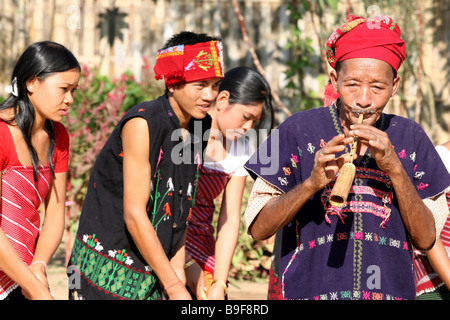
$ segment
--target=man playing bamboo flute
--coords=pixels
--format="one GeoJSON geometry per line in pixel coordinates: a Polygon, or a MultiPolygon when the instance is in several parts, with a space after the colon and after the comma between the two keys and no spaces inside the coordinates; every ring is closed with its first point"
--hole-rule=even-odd
{"type": "Polygon", "coordinates": [[[329,37],[327,57],[332,69],[330,75],[332,83],[340,97],[332,106],[295,113],[277,128],[247,162],[246,167],[256,180],[245,215],[249,235],[256,239],[265,239],[277,233],[280,250],[275,252],[279,293],[275,298],[290,299],[352,299],[356,300],[395,299],[415,299],[415,287],[412,260],[412,247],[425,251],[432,247],[448,215],[445,198],[445,190],[450,184],[450,176],[426,133],[417,123],[399,116],[383,113],[385,106],[398,89],[400,82],[397,72],[405,58],[405,45],[398,25],[388,16],[379,16],[369,19],[349,15],[346,22],[329,37]],[[358,140],[353,163],[356,167],[356,174],[344,206],[338,207],[330,205],[330,194],[342,165],[350,159],[349,151],[356,136],[358,140]],[[362,124],[356,122],[362,112],[362,124]]]}

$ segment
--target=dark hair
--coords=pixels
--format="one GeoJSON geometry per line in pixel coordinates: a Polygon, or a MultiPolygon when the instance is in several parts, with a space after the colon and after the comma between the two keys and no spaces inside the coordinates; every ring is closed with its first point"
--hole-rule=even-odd
{"type": "MultiPolygon", "coordinates": [[[[79,63],[73,54],[66,48],[62,45],[51,41],[43,41],[32,44],[28,47],[19,58],[13,71],[12,78],[17,84],[17,96],[11,94],[0,107],[0,110],[10,109],[14,109],[14,117],[4,121],[11,125],[14,121],[21,131],[30,152],[34,173],[34,179],[37,180],[37,169],[39,164],[39,160],[36,151],[32,145],[31,140],[31,134],[35,119],[35,112],[34,107],[28,97],[27,82],[36,78],[42,80],[56,73],[68,71],[75,68],[81,70],[79,63]]],[[[55,147],[55,136],[52,121],[46,119],[45,130],[49,136],[50,141],[48,153],[48,159],[53,176],[54,170],[52,158],[55,147]]]]}
{"type": "Polygon", "coordinates": [[[162,49],[166,49],[174,46],[181,45],[191,45],[204,42],[213,41],[222,41],[222,38],[219,36],[210,36],[204,33],[197,33],[189,31],[183,31],[174,35],[168,40],[167,40],[162,49]]]}
{"type": "Polygon", "coordinates": [[[260,128],[264,123],[264,122],[268,112],[270,115],[270,128],[273,128],[274,116],[271,89],[269,84],[263,76],[256,70],[252,68],[243,66],[232,69],[226,73],[219,87],[219,92],[225,90],[230,93],[229,103],[231,104],[238,103],[248,105],[253,105],[260,102],[263,102],[263,108],[261,116],[261,119],[255,127],[260,128]]]}

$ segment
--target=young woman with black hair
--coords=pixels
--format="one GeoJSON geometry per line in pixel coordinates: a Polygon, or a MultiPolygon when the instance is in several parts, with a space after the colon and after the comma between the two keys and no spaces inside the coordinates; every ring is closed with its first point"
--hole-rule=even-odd
{"type": "Polygon", "coordinates": [[[66,130],[60,122],[67,113],[77,87],[80,74],[80,67],[78,61],[70,51],[60,44],[48,41],[31,44],[19,59],[13,71],[11,84],[5,89],[10,95],[0,107],[0,193],[1,197],[0,212],[0,299],[52,299],[45,269],[60,243],[64,227],[65,196],[67,179],[69,138],[66,130]],[[45,203],[45,219],[41,230],[39,208],[41,203],[45,203]]]}
{"type": "Polygon", "coordinates": [[[273,119],[272,99],[270,86],[261,74],[251,67],[237,67],[227,72],[219,87],[219,92],[215,104],[209,112],[212,118],[211,131],[205,155],[205,162],[201,172],[195,205],[190,219],[186,243],[187,261],[185,265],[188,285],[193,295],[198,299],[225,299],[227,292],[227,280],[232,258],[238,241],[241,207],[247,172],[243,166],[250,156],[250,145],[244,136],[247,131],[253,128],[258,128],[263,124],[268,112],[272,123],[273,119]],[[223,191],[223,195],[217,227],[217,238],[212,224],[215,208],[215,200],[223,191]]]}

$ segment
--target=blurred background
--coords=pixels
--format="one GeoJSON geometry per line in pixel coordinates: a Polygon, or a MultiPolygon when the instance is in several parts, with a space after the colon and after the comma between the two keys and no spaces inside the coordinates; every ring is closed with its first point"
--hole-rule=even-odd
{"type": "Polygon", "coordinates": [[[400,25],[407,48],[408,59],[400,71],[403,80],[403,86],[391,106],[392,111],[420,122],[436,144],[449,139],[449,124],[450,90],[448,86],[449,75],[450,5],[450,0],[340,0],[95,0],[0,0],[0,82],[7,84],[14,64],[19,55],[30,43],[41,40],[51,40],[62,43],[75,53],[81,63],[112,79],[128,71],[140,82],[147,74],[142,71],[147,66],[151,72],[157,51],[170,36],[183,30],[188,30],[223,36],[224,42],[224,56],[226,70],[239,65],[256,66],[255,55],[267,78],[280,98],[283,106],[278,106],[277,123],[283,121],[287,113],[321,105],[324,85],[328,79],[329,68],[325,58],[325,45],[330,34],[345,21],[345,17],[350,14],[368,17],[380,14],[390,15],[400,25]]]}

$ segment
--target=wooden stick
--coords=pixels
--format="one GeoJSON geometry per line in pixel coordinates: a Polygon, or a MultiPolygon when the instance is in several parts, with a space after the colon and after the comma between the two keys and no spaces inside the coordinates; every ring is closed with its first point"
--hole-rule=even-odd
{"type": "MultiPolygon", "coordinates": [[[[354,157],[356,150],[358,139],[357,135],[356,137],[355,135],[352,145],[350,153],[350,158],[348,162],[352,163],[354,159],[354,157]]],[[[363,120],[363,114],[362,112],[359,116],[357,124],[361,124],[363,120]]]]}
{"type": "MultiPolygon", "coordinates": [[[[342,166],[340,170],[339,175],[337,179],[330,195],[330,205],[337,207],[342,207],[345,203],[351,188],[355,175],[356,171],[356,167],[353,163],[353,159],[357,148],[358,137],[355,137],[352,146],[350,153],[350,157],[349,161],[342,166]]],[[[363,114],[361,113],[358,119],[358,123],[362,123],[363,119],[363,114]]]]}

